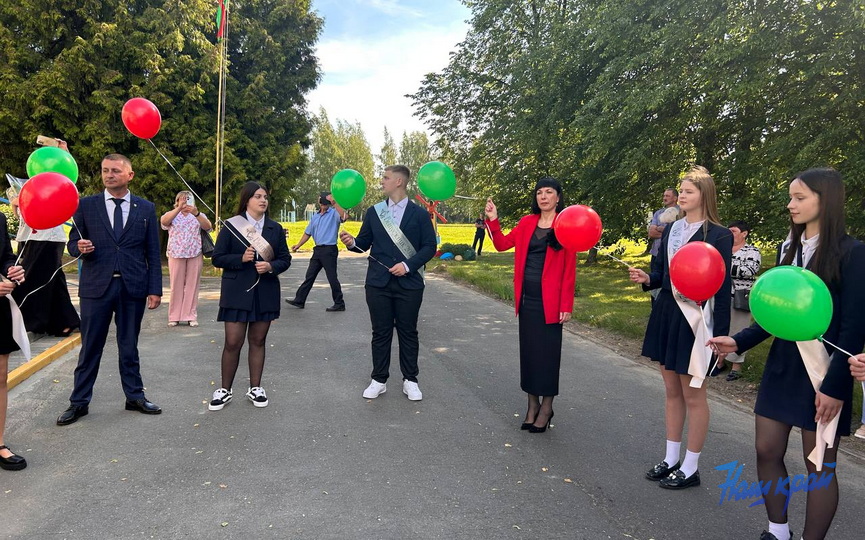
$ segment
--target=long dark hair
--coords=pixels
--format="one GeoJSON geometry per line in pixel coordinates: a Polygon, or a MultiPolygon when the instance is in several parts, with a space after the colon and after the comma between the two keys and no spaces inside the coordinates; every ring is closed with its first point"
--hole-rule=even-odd
{"type": "MultiPolygon", "coordinates": [[[[819,242],[810,264],[811,268],[827,285],[840,279],[840,267],[842,255],[840,244],[846,233],[844,201],[846,196],[841,174],[832,168],[812,168],[797,174],[794,179],[798,179],[819,196],[819,242]]],[[[794,224],[791,217],[790,233],[791,243],[780,264],[791,265],[801,245],[801,236],[805,229],[805,224],[794,224]]]]}
{"type": "MultiPolygon", "coordinates": [[[[538,180],[532,192],[531,209],[533,214],[540,214],[541,210],[537,202],[537,192],[542,188],[552,188],[556,190],[559,199],[556,208],[556,214],[560,213],[565,207],[564,202],[563,190],[560,182],[553,177],[545,176],[538,180]]],[[[561,250],[563,247],[557,239],[554,230],[551,229],[547,237],[548,245],[555,250],[561,250]]]]}
{"type": "Polygon", "coordinates": [[[235,214],[236,215],[241,216],[245,215],[247,207],[249,201],[259,189],[264,189],[267,193],[267,189],[262,185],[254,181],[250,181],[244,184],[240,192],[240,196],[239,205],[235,214]]]}

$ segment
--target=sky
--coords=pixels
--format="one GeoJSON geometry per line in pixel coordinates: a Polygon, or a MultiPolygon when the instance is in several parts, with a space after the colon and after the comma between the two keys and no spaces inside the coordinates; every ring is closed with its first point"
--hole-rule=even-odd
{"type": "Polygon", "coordinates": [[[469,10],[457,0],[313,0],[313,9],[326,20],[316,48],[323,76],[319,86],[308,95],[310,113],[317,115],[320,107],[324,107],[331,122],[340,119],[361,124],[373,153],[378,153],[383,143],[383,131],[386,126],[398,145],[404,131],[427,130],[414,113],[411,100],[403,95],[417,92],[425,74],[440,71],[448,65],[449,55],[464,38],[468,29],[469,10]]]}

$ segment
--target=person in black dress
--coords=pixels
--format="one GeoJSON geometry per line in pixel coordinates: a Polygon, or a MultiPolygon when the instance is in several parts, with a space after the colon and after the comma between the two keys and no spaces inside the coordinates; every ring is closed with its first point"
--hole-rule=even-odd
{"type": "Polygon", "coordinates": [[[564,207],[561,183],[546,176],[536,183],[531,204],[532,214],[523,217],[507,235],[502,233],[495,204],[488,198],[485,211],[488,220],[486,224],[490,231],[494,246],[500,252],[514,247],[514,285],[515,311],[519,318],[520,370],[521,389],[528,394],[527,412],[521,428],[532,433],[543,433],[549,426],[554,414],[552,407],[554,397],[559,394],[559,376],[561,357],[563,324],[572,318],[576,265],[576,252],[563,247],[555,237],[552,226],[556,216],[564,207]]]}
{"type": "MultiPolygon", "coordinates": [[[[840,348],[852,352],[861,351],[865,340],[865,283],[862,278],[865,265],[865,245],[846,234],[844,205],[845,191],[840,173],[832,169],[820,168],[803,171],[789,185],[790,202],[787,206],[791,220],[789,236],[779,250],[778,264],[805,267],[817,274],[828,286],[833,302],[833,313],[830,325],[823,337],[840,348]]],[[[804,455],[808,456],[817,444],[817,420],[827,423],[840,414],[834,445],[825,450],[823,464],[835,463],[840,436],[849,436],[852,413],[853,380],[848,365],[848,356],[825,346],[829,357],[829,368],[817,392],[807,373],[800,350],[800,343],[774,338],[768,355],[755,406],[755,428],[758,478],[761,482],[775,482],[788,476],[784,460],[792,426],[800,427],[804,455]]],[[[838,498],[837,476],[833,474],[829,486],[808,492],[803,537],[807,540],[822,538],[827,534],[837,508],[838,498]]],[[[774,490],[764,496],[770,530],[762,532],[761,540],[787,540],[791,537],[784,494],[774,490]]],[[[711,339],[709,343],[722,353],[744,353],[770,336],[756,323],[731,337],[724,336],[711,339]]],[[[816,465],[806,458],[805,463],[809,474],[817,474],[816,465]]]]}
{"type": "Polygon", "coordinates": [[[7,407],[7,383],[9,354],[20,348],[13,338],[11,307],[6,296],[14,290],[16,282],[24,282],[24,269],[19,266],[14,266],[15,258],[9,240],[6,217],[0,212],[0,267],[4,276],[9,277],[0,279],[0,468],[7,470],[20,470],[26,467],[26,460],[22,457],[14,454],[4,443],[4,436],[7,407]]]}
{"type": "Polygon", "coordinates": [[[659,363],[665,386],[666,452],[664,459],[645,474],[648,479],[659,482],[659,486],[668,489],[681,489],[700,485],[698,462],[708,431],[710,416],[705,384],[692,386],[695,371],[707,372],[700,367],[703,361],[711,362],[706,348],[695,342],[695,334],[685,315],[687,311],[705,317],[705,310],[711,310],[713,324],[708,337],[728,334],[730,324],[732,235],[720,222],[717,211],[715,183],[707,170],[697,165],[682,178],[679,194],[679,207],[685,216],[664,229],[657,257],[653,258],[650,273],[634,268],[629,269],[631,281],[642,284],[645,291],[660,288],[660,293],[653,303],[641,354],[659,363]],[[725,279],[718,292],[701,306],[674,293],[669,271],[669,262],[682,246],[695,241],[704,241],[715,247],[723,258],[725,269],[725,279]],[[686,417],[688,421],[688,441],[685,459],[680,462],[680,449],[686,417]]]}
{"type": "Polygon", "coordinates": [[[208,410],[220,410],[233,398],[232,385],[239,363],[239,357],[244,341],[248,341],[249,388],[245,396],[257,407],[267,407],[268,400],[261,381],[265,357],[266,337],[272,321],[278,318],[280,313],[280,287],[277,275],[289,269],[291,258],[281,225],[267,217],[268,195],[264,187],[255,182],[248,182],[242,187],[237,214],[227,221],[218,235],[212,258],[213,267],[223,268],[218,318],[225,326],[225,340],[221,363],[221,387],[214,392],[208,410]]]}

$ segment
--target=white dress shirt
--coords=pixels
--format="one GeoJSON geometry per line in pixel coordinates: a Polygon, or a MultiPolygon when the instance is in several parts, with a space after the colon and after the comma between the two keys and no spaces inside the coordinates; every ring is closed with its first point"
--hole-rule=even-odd
{"type": "MultiPolygon", "coordinates": [[[[116,204],[112,199],[116,198],[106,190],[104,192],[106,210],[108,215],[109,221],[113,230],[114,224],[114,215],[116,204]]],[[[123,222],[124,228],[128,220],[131,204],[131,194],[128,190],[122,198],[124,202],[120,205],[122,210],[123,222]]]]}

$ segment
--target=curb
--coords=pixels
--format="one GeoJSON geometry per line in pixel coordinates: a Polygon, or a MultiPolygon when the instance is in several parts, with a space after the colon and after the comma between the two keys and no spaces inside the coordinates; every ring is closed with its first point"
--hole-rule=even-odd
{"type": "Polygon", "coordinates": [[[79,332],[66,338],[10,372],[9,371],[7,385],[10,390],[28,378],[54,361],[60,358],[73,349],[81,344],[81,336],[79,332]]]}

